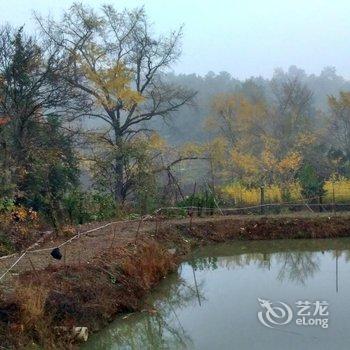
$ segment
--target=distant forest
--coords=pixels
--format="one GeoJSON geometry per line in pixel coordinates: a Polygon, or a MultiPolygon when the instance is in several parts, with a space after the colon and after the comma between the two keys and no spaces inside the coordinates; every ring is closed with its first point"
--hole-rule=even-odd
{"type": "Polygon", "coordinates": [[[335,68],[325,67],[319,76],[309,74],[292,65],[287,72],[277,68],[271,79],[258,77],[239,81],[226,72],[217,74],[210,72],[203,77],[196,75],[176,75],[170,72],[181,55],[182,27],[167,35],[156,35],[144,9],[120,10],[108,5],[96,9],[76,3],[57,20],[34,16],[40,36],[34,38],[24,27],[16,28],[7,25],[0,27],[0,212],[12,226],[10,213],[16,213],[15,220],[37,213],[58,230],[64,224],[108,219],[112,217],[153,213],[160,207],[189,206],[233,206],[256,202],[256,192],[265,192],[269,201],[323,201],[336,184],[348,184],[350,176],[350,83],[336,73],[335,68]]]}
{"type": "Polygon", "coordinates": [[[340,91],[350,91],[350,81],[337,74],[335,67],[325,67],[319,75],[309,74],[299,67],[293,65],[286,71],[278,68],[271,79],[260,77],[253,77],[243,81],[236,79],[228,72],[221,72],[217,74],[211,71],[204,76],[193,74],[180,74],[168,73],[167,78],[171,82],[188,88],[198,92],[193,106],[184,106],[177,112],[175,117],[165,122],[158,120],[155,124],[162,135],[172,144],[180,144],[184,142],[195,141],[202,141],[210,137],[209,133],[205,130],[204,125],[206,118],[208,118],[212,112],[211,107],[212,101],[214,96],[221,93],[242,93],[247,96],[260,96],[266,99],[268,103],[273,103],[275,98],[272,89],[273,84],[297,78],[303,84],[305,84],[312,93],[311,101],[314,117],[318,123],[325,124],[329,112],[328,97],[332,95],[337,96],[340,91]]]}

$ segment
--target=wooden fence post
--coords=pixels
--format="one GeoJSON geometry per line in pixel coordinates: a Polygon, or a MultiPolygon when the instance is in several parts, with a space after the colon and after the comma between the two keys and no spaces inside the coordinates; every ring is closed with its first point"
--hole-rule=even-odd
{"type": "Polygon", "coordinates": [[[322,206],[323,202],[323,199],[321,194],[319,197],[319,212],[322,212],[323,210],[322,206]]]}
{"type": "Polygon", "coordinates": [[[264,186],[261,186],[260,189],[260,214],[263,215],[264,213],[264,209],[265,199],[264,194],[265,196],[264,190],[264,186]]]}

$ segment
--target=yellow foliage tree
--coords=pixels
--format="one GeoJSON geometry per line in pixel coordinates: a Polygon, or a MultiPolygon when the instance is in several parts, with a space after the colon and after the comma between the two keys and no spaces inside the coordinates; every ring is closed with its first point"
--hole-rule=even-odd
{"type": "Polygon", "coordinates": [[[82,116],[98,118],[104,122],[108,129],[101,130],[98,140],[106,145],[102,156],[108,158],[110,179],[107,189],[112,191],[116,201],[123,202],[136,184],[128,178],[128,169],[135,163],[132,140],[139,137],[141,133],[147,133],[151,131],[146,123],[156,117],[169,117],[182,106],[190,103],[196,92],[165,82],[162,73],[177,60],[180,54],[181,28],[168,36],[155,37],[151,30],[151,26],[143,9],[118,11],[111,6],[106,5],[98,12],[82,4],[75,3],[64,15],[62,21],[46,20],[38,19],[44,34],[62,58],[60,77],[69,84],[71,88],[83,95],[91,107],[88,112],[82,112],[82,116]],[[110,150],[110,155],[106,157],[105,150],[110,150]]]}
{"type": "MultiPolygon", "coordinates": [[[[276,183],[280,185],[282,189],[287,189],[294,180],[296,174],[302,164],[302,158],[303,150],[314,142],[316,136],[306,130],[296,132],[289,147],[285,148],[284,137],[278,138],[279,133],[275,129],[275,116],[270,110],[264,101],[250,101],[241,94],[220,94],[213,101],[213,114],[206,123],[207,128],[219,134],[225,141],[230,155],[229,160],[225,165],[229,169],[226,173],[239,180],[249,187],[258,187],[269,186],[276,183]]],[[[218,152],[219,156],[224,156],[226,152],[218,152]]]]}
{"type": "Polygon", "coordinates": [[[131,88],[132,77],[133,77],[132,73],[126,66],[121,63],[119,63],[105,69],[102,68],[97,70],[90,66],[83,63],[83,68],[84,74],[94,88],[94,91],[96,95],[96,104],[107,108],[111,110],[116,109],[119,105],[123,105],[123,109],[130,110],[134,104],[138,104],[142,102],[144,98],[139,91],[131,88]]]}

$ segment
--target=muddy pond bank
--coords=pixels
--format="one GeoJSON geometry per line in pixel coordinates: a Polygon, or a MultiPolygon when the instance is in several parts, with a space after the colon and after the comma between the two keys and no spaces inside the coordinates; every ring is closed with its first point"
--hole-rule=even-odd
{"type": "MultiPolygon", "coordinates": [[[[87,327],[91,333],[103,328],[119,314],[145,309],[144,297],[171,272],[176,271],[180,263],[186,259],[193,248],[215,242],[222,242],[236,240],[261,240],[350,237],[350,217],[344,215],[331,217],[326,215],[299,217],[227,217],[199,219],[189,222],[189,220],[171,221],[154,230],[153,226],[136,236],[130,235],[124,240],[120,240],[94,255],[90,252],[88,261],[81,258],[79,262],[56,265],[54,261],[44,268],[27,270],[17,276],[11,289],[3,289],[1,293],[0,318],[0,344],[9,348],[23,348],[25,344],[34,343],[45,349],[66,349],[70,347],[78,347],[76,340],[71,331],[74,327],[87,327]]],[[[155,311],[146,308],[144,312],[151,313],[155,311]]]]}
{"type": "MultiPolygon", "coordinates": [[[[179,268],[160,283],[145,300],[144,310],[120,316],[100,332],[92,335],[86,343],[81,346],[83,350],[141,349],[200,350],[222,349],[259,350],[282,349],[296,350],[306,348],[312,350],[347,349],[349,326],[348,320],[349,310],[348,296],[350,291],[350,282],[348,278],[350,271],[350,238],[339,238],[335,239],[319,239],[240,241],[234,241],[198,247],[180,264],[179,268]],[[272,324],[273,328],[269,328],[261,323],[258,318],[258,313],[264,310],[258,299],[269,300],[273,306],[280,306],[279,301],[286,303],[294,314],[289,323],[281,324],[286,320],[274,319],[278,325],[272,324]],[[322,326],[296,324],[299,300],[310,301],[309,311],[316,312],[319,319],[323,319],[322,326]],[[318,301],[327,302],[327,309],[319,313],[314,304],[318,301]],[[147,308],[153,312],[146,312],[147,308]]],[[[305,317],[305,322],[312,318],[305,317]]]]}

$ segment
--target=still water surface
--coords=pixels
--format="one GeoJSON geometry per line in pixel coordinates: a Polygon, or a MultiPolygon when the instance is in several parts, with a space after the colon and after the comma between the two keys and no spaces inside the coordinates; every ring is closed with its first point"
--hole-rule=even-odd
{"type": "MultiPolygon", "coordinates": [[[[148,299],[148,311],[132,314],[119,318],[107,328],[91,337],[82,349],[198,349],[203,350],[224,349],[289,349],[346,350],[350,349],[350,239],[337,239],[335,240],[293,240],[236,242],[205,247],[196,251],[188,262],[182,264],[177,272],[166,278],[148,299]],[[326,301],[330,305],[322,310],[327,313],[329,327],[297,325],[296,321],[298,310],[296,301],[326,301]],[[271,325],[275,328],[269,328],[261,324],[257,318],[260,310],[266,322],[266,310],[260,305],[258,298],[273,302],[272,306],[282,306],[277,302],[281,301],[289,306],[293,314],[291,322],[284,325],[271,325]]],[[[315,312],[315,306],[311,304],[309,309],[303,312],[315,312]]],[[[287,319],[276,318],[278,324],[287,319]]],[[[318,314],[313,318],[322,317],[318,314]]]]}

